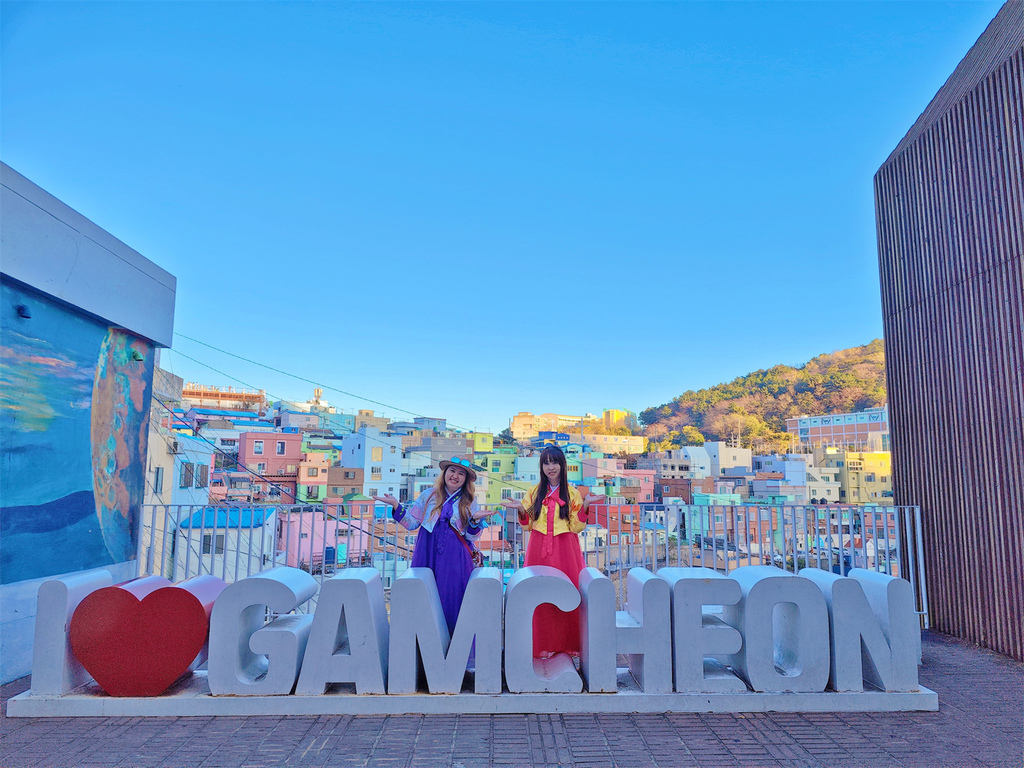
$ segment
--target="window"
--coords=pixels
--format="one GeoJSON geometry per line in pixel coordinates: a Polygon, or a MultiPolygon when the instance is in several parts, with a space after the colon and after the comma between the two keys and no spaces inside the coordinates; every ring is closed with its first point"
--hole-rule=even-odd
{"type": "Polygon", "coordinates": [[[197,470],[195,482],[195,488],[204,488],[208,486],[209,482],[209,465],[202,464],[197,466],[197,470]]]}
{"type": "Polygon", "coordinates": [[[189,488],[193,486],[194,472],[194,464],[186,462],[182,464],[179,479],[179,488],[189,488]]]}
{"type": "Polygon", "coordinates": [[[154,469],[154,474],[153,489],[155,493],[159,494],[163,492],[164,468],[159,466],[154,469]]]}
{"type": "Polygon", "coordinates": [[[202,544],[202,554],[224,554],[225,550],[225,534],[216,534],[216,538],[215,542],[212,534],[204,534],[202,544]]]}
{"type": "Polygon", "coordinates": [[[319,499],[319,486],[314,486],[307,487],[307,499],[319,499]]]}
{"type": "Polygon", "coordinates": [[[256,469],[257,473],[262,473],[266,472],[267,468],[267,464],[264,462],[258,462],[256,465],[256,469]]]}
{"type": "Polygon", "coordinates": [[[309,535],[307,532],[304,532],[300,533],[300,539],[307,539],[309,535]]]}
{"type": "Polygon", "coordinates": [[[394,445],[390,446],[390,452],[391,454],[395,454],[396,452],[396,446],[392,446],[394,445]]]}
{"type": "Polygon", "coordinates": [[[382,479],[381,467],[371,467],[371,480],[378,480],[382,479]]]}
{"type": "Polygon", "coordinates": [[[501,499],[506,500],[512,498],[512,488],[502,488],[501,491],[501,499]]]}
{"type": "Polygon", "coordinates": [[[286,441],[276,441],[276,454],[280,456],[285,455],[286,447],[286,441]]]}
{"type": "Polygon", "coordinates": [[[522,500],[525,496],[525,492],[521,491],[516,491],[513,495],[513,497],[517,500],[522,500]]]}
{"type": "Polygon", "coordinates": [[[381,462],[383,458],[383,447],[373,447],[371,450],[371,461],[376,462],[381,462]]]}
{"type": "Polygon", "coordinates": [[[374,488],[369,488],[371,489],[368,489],[367,495],[371,497],[379,495],[378,489],[374,488]]]}
{"type": "Polygon", "coordinates": [[[256,440],[253,444],[253,453],[256,455],[262,455],[264,451],[264,441],[260,440],[256,440]]]}
{"type": "Polygon", "coordinates": [[[613,545],[618,544],[618,535],[616,534],[612,534],[609,539],[609,543],[613,545]]]}
{"type": "Polygon", "coordinates": [[[345,471],[343,475],[345,479],[350,479],[355,477],[355,472],[345,471]]]}
{"type": "Polygon", "coordinates": [[[317,477],[319,473],[319,467],[307,467],[307,477],[317,477]]]}
{"type": "Polygon", "coordinates": [[[490,468],[492,473],[496,473],[500,472],[500,466],[496,464],[490,468]]]}
{"type": "Polygon", "coordinates": [[[233,439],[221,438],[221,447],[235,447],[237,444],[237,440],[233,439]]]}

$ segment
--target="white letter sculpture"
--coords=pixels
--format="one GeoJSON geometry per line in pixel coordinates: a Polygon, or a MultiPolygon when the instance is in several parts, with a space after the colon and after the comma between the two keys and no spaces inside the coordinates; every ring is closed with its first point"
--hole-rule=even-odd
{"type": "Polygon", "coordinates": [[[745,642],[740,651],[728,657],[728,661],[755,691],[770,692],[822,692],[828,683],[830,664],[828,610],[824,598],[813,582],[772,566],[744,566],[732,571],[730,576],[739,583],[743,598],[738,604],[722,606],[725,622],[741,630],[745,642]]]}
{"type": "Polygon", "coordinates": [[[48,695],[61,696],[92,679],[73,655],[70,645],[68,629],[72,615],[81,601],[92,592],[112,585],[112,575],[105,569],[54,580],[48,580],[39,586],[37,601],[31,682],[31,695],[48,695]]]}
{"type": "Polygon", "coordinates": [[[583,628],[581,640],[581,667],[590,692],[617,692],[616,654],[628,654],[630,672],[643,691],[650,693],[667,693],[672,691],[670,600],[669,585],[644,568],[632,568],[627,575],[627,611],[615,611],[615,588],[612,582],[595,568],[586,568],[580,574],[580,591],[582,596],[581,621],[583,628]]]}
{"type": "Polygon", "coordinates": [[[741,591],[738,582],[709,568],[693,567],[662,568],[657,575],[671,587],[672,601],[673,658],[675,674],[675,691],[681,692],[718,693],[743,692],[747,690],[745,683],[723,667],[715,669],[706,664],[706,657],[721,660],[737,653],[742,649],[743,639],[739,631],[712,614],[704,612],[704,605],[734,605],[741,600],[741,591]]]}
{"type": "Polygon", "coordinates": [[[282,615],[264,626],[266,609],[279,614],[286,614],[311,598],[317,591],[317,581],[307,572],[292,567],[277,567],[230,585],[223,590],[215,602],[210,619],[208,678],[211,693],[215,695],[287,695],[293,691],[313,618],[307,615],[282,615]]]}
{"type": "Polygon", "coordinates": [[[424,676],[429,693],[460,693],[475,640],[475,672],[474,689],[476,693],[501,693],[502,588],[501,571],[496,568],[478,568],[471,575],[453,634],[450,638],[433,572],[426,568],[410,568],[394,582],[391,593],[391,616],[388,693],[416,693],[418,679],[424,676]]]}
{"type": "Polygon", "coordinates": [[[323,582],[315,617],[296,691],[299,695],[321,695],[332,683],[354,683],[357,694],[371,693],[383,695],[388,671],[388,649],[389,628],[380,573],[374,568],[347,568],[323,582]]]}
{"type": "Polygon", "coordinates": [[[533,615],[539,605],[549,603],[564,611],[572,611],[580,605],[580,593],[569,579],[558,569],[547,566],[529,566],[519,570],[508,581],[505,598],[505,677],[510,692],[517,693],[563,692],[578,693],[582,691],[583,682],[568,654],[557,654],[550,660],[533,660],[533,615]]]}
{"type": "Polygon", "coordinates": [[[849,579],[818,569],[806,568],[801,570],[800,575],[814,582],[822,592],[829,609],[832,658],[829,683],[835,691],[863,691],[865,678],[875,687],[885,691],[918,691],[915,635],[919,639],[919,624],[915,612],[911,585],[904,580],[861,569],[851,570],[849,579]],[[865,595],[866,589],[875,598],[873,602],[865,595]]]}

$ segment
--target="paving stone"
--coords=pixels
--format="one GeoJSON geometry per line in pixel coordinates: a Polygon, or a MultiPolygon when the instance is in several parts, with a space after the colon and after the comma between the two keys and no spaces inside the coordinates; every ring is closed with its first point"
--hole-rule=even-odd
{"type": "MultiPolygon", "coordinates": [[[[1021,768],[1024,762],[1024,664],[938,633],[925,633],[921,683],[939,692],[939,713],[821,713],[485,715],[174,718],[97,718],[9,719],[0,711],[0,768],[57,768],[130,766],[134,768],[268,768],[272,766],[451,768],[708,768],[716,766],[771,768],[931,768],[940,767],[1021,768]]],[[[0,703],[28,688],[27,677],[0,688],[0,703]]]]}

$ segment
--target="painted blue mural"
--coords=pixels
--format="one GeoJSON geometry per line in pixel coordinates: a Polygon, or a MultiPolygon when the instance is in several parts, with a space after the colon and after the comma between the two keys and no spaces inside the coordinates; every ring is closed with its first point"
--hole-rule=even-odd
{"type": "Polygon", "coordinates": [[[2,317],[0,360],[0,583],[9,583],[123,562],[134,558],[137,546],[137,521],[144,494],[145,453],[153,375],[153,351],[149,343],[5,279],[0,282],[2,317]],[[17,306],[27,307],[31,318],[19,317],[17,306]]]}

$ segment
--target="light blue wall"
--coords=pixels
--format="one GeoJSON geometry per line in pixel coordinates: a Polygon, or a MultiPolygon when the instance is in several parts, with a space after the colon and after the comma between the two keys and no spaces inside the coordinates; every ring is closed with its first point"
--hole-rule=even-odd
{"type": "Polygon", "coordinates": [[[342,439],[342,466],[364,469],[364,495],[370,495],[369,490],[377,490],[379,495],[390,494],[397,497],[402,484],[402,437],[382,434],[379,429],[372,427],[363,427],[357,432],[342,439]],[[380,463],[372,461],[372,450],[375,446],[382,449],[380,463]],[[374,480],[371,476],[371,468],[381,466],[381,480],[374,480]]]}

